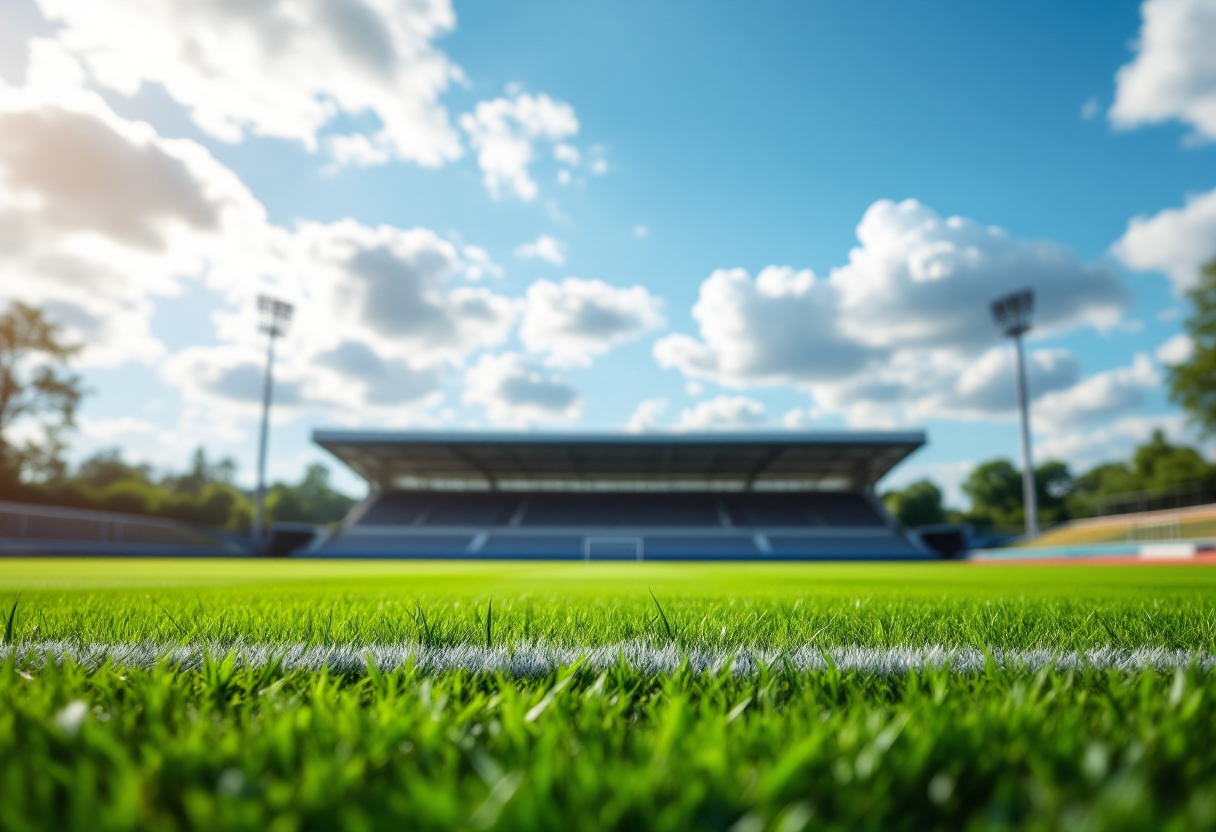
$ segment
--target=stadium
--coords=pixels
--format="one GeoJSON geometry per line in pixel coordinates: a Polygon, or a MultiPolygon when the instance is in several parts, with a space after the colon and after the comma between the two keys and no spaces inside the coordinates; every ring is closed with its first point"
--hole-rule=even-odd
{"type": "Polygon", "coordinates": [[[370,496],[306,554],[319,557],[510,558],[610,560],[922,560],[934,557],[900,527],[873,492],[878,481],[926,441],[923,432],[890,433],[599,435],[453,434],[320,431],[313,439],[368,481],[370,496]]]}

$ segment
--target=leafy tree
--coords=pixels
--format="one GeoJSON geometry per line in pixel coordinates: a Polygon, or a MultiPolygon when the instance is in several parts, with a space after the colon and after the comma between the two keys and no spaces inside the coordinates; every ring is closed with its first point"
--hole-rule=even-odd
{"type": "Polygon", "coordinates": [[[47,319],[39,309],[17,302],[0,317],[0,460],[8,479],[15,481],[25,472],[43,480],[54,480],[66,474],[61,458],[63,432],[74,427],[75,412],[84,392],[79,376],[70,371],[69,363],[80,351],[82,345],[65,343],[58,326],[47,319]],[[45,438],[42,446],[29,443],[20,448],[13,447],[8,438],[14,425],[31,420],[39,425],[45,438]]]}
{"type": "Polygon", "coordinates": [[[1212,482],[1214,470],[1194,448],[1171,444],[1160,429],[1155,429],[1149,442],[1137,448],[1132,459],[1132,467],[1137,487],[1135,490],[1158,490],[1185,484],[1212,482]]]}
{"type": "Polygon", "coordinates": [[[1182,407],[1206,436],[1216,435],[1216,258],[1201,270],[1198,282],[1187,294],[1192,304],[1192,314],[1183,322],[1192,343],[1191,356],[1181,363],[1167,367],[1171,398],[1182,407]]]}
{"type": "Polygon", "coordinates": [[[227,457],[216,463],[209,462],[204,448],[200,446],[194,451],[190,470],[182,476],[166,478],[165,485],[178,493],[197,494],[209,483],[220,483],[231,486],[235,477],[236,463],[227,457]]]}
{"type": "Polygon", "coordinates": [[[355,500],[331,488],[329,468],[319,463],[314,463],[308,467],[300,483],[294,487],[280,483],[273,486],[267,497],[267,513],[273,522],[308,522],[322,524],[336,522],[342,519],[354,504],[355,500]]]}
{"type": "Polygon", "coordinates": [[[891,491],[883,495],[884,502],[890,512],[904,525],[910,528],[946,522],[946,517],[941,490],[931,480],[923,479],[909,485],[901,491],[891,491]]]}
{"type": "MultiPolygon", "coordinates": [[[[972,502],[972,508],[965,518],[980,526],[1011,530],[1023,527],[1025,520],[1021,471],[1006,460],[995,460],[977,466],[961,487],[972,502]]],[[[1049,525],[1069,518],[1068,497],[1074,487],[1072,475],[1065,463],[1050,461],[1035,468],[1035,487],[1041,525],[1049,525]]]]}
{"type": "Polygon", "coordinates": [[[75,479],[82,484],[94,489],[103,490],[116,483],[135,482],[150,483],[152,477],[150,465],[131,465],[123,461],[120,448],[112,448],[100,451],[79,465],[76,472],[75,479]]]}
{"type": "Polygon", "coordinates": [[[1024,520],[1021,473],[1008,460],[995,460],[976,466],[962,486],[962,490],[971,499],[972,507],[967,519],[981,526],[1008,529],[1020,526],[1024,520]]]}

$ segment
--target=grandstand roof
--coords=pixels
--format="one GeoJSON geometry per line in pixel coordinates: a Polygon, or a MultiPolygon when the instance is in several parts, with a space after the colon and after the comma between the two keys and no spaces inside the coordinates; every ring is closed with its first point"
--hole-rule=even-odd
{"type": "Polygon", "coordinates": [[[713,434],[568,434],[397,432],[320,430],[312,438],[375,486],[383,488],[536,490],[738,490],[859,489],[871,486],[926,441],[921,431],[890,433],[848,432],[713,434]]]}

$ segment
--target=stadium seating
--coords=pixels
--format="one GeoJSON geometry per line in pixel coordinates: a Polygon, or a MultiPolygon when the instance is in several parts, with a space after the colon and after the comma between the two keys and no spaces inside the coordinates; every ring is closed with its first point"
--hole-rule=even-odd
{"type": "Polygon", "coordinates": [[[641,559],[804,559],[921,558],[927,555],[898,532],[864,494],[842,492],[754,493],[536,492],[529,493],[392,491],[380,495],[319,547],[316,553],[327,556],[385,557],[389,556],[624,560],[641,559]]]}

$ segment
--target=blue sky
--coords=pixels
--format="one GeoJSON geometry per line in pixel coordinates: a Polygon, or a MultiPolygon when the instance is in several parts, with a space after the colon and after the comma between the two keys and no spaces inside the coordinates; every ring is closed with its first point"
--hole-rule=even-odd
{"type": "Polygon", "coordinates": [[[44,304],[84,341],[89,386],[74,455],[117,444],[160,467],[180,467],[198,443],[253,472],[257,344],[250,308],[259,291],[274,291],[300,303],[302,318],[284,347],[282,399],[272,445],[272,474],[291,478],[320,454],[307,438],[320,425],[639,430],[926,426],[932,442],[889,481],[933,475],[951,494],[974,462],[1018,453],[1007,352],[987,322],[986,299],[1026,284],[1040,291],[1043,326],[1030,344],[1039,452],[1080,467],[1124,455],[1156,425],[1178,438],[1193,438],[1162,390],[1162,363],[1185,354],[1179,295],[1216,244],[1216,71],[1204,45],[1216,38],[1216,12],[1206,0],[1082,3],[398,3],[391,0],[274,0],[257,13],[129,0],[11,0],[0,12],[0,146],[0,219],[37,243],[0,246],[0,261],[15,278],[0,295],[44,304]],[[88,161],[74,167],[49,158],[55,151],[88,161]],[[128,174],[95,182],[98,165],[128,174]],[[54,271],[70,255],[71,275],[54,271]]]}

